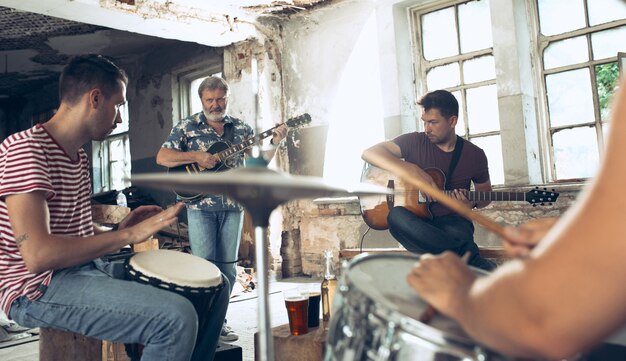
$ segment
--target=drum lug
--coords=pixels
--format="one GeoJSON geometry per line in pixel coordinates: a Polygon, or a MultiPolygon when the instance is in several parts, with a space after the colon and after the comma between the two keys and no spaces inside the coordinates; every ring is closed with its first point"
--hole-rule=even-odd
{"type": "Polygon", "coordinates": [[[481,347],[475,346],[474,348],[475,360],[478,361],[486,361],[488,360],[488,356],[486,352],[481,347]]]}
{"type": "Polygon", "coordinates": [[[394,322],[389,322],[387,325],[386,331],[381,344],[378,349],[377,355],[373,360],[380,361],[385,361],[390,360],[393,355],[397,350],[397,342],[396,337],[399,326],[394,322]]]}

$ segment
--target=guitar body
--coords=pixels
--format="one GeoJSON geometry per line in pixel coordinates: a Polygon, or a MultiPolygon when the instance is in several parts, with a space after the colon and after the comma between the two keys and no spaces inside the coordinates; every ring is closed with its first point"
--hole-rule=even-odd
{"type": "MultiPolygon", "coordinates": [[[[168,168],[168,172],[179,173],[187,173],[191,174],[196,173],[200,170],[204,172],[219,172],[224,171],[232,169],[226,165],[225,162],[218,162],[213,168],[207,169],[209,168],[203,169],[198,168],[197,164],[184,164],[179,166],[168,168]]],[[[178,191],[173,191],[181,200],[186,201],[193,201],[201,198],[205,195],[201,193],[189,193],[178,191]]],[[[224,142],[216,142],[210,146],[207,152],[211,154],[215,154],[225,150],[230,147],[228,143],[224,142]]]]}
{"type": "MultiPolygon", "coordinates": [[[[364,196],[359,198],[360,202],[362,216],[366,224],[373,229],[378,230],[383,230],[388,229],[387,217],[392,207],[399,206],[404,207],[417,216],[421,218],[432,219],[432,215],[430,209],[430,204],[421,193],[419,190],[397,178],[390,173],[380,168],[368,164],[361,175],[361,182],[382,186],[393,190],[393,194],[387,195],[382,195],[364,196]]],[[[439,189],[443,189],[445,182],[445,176],[443,172],[436,168],[427,168],[423,170],[432,177],[439,189]]]]}
{"type": "MultiPolygon", "coordinates": [[[[225,150],[230,147],[228,143],[224,142],[217,142],[212,144],[207,151],[210,154],[215,154],[225,150]]],[[[188,164],[185,164],[169,168],[167,172],[186,172],[191,173],[195,172],[194,168],[188,164]]],[[[219,162],[212,168],[202,168],[201,171],[214,172],[218,172],[227,170],[232,168],[227,166],[224,162],[219,162]]]]}

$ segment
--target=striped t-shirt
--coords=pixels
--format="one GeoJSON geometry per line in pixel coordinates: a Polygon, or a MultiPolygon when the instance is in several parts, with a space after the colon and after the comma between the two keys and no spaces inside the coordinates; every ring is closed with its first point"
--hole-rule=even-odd
{"type": "Polygon", "coordinates": [[[45,129],[40,124],[29,129],[9,136],[0,146],[0,307],[8,316],[11,303],[20,296],[26,296],[30,299],[36,299],[42,295],[39,286],[49,284],[53,271],[48,271],[36,274],[29,273],[16,244],[9,220],[5,199],[8,195],[40,191],[45,191],[50,217],[50,229],[53,234],[82,237],[93,235],[93,229],[90,202],[90,181],[87,156],[83,149],[78,152],[78,161],[73,161],[45,129]]]}

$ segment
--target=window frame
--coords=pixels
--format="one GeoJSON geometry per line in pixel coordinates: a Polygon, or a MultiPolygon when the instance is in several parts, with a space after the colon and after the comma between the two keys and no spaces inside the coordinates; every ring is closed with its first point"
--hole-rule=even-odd
{"type": "Polygon", "coordinates": [[[542,157],[544,158],[546,182],[559,184],[568,183],[578,183],[585,182],[588,178],[578,178],[558,179],[556,173],[556,167],[553,142],[553,135],[561,130],[589,127],[594,126],[599,155],[601,159],[604,149],[604,135],[603,128],[605,123],[601,118],[597,83],[596,78],[596,66],[615,62],[619,63],[618,54],[611,58],[593,59],[591,34],[606,30],[626,26],[626,19],[616,20],[606,23],[590,26],[588,11],[587,0],[582,1],[585,13],[585,28],[578,29],[554,35],[542,35],[541,30],[538,0],[528,0],[530,10],[529,15],[534,26],[534,33],[530,35],[535,38],[536,46],[534,51],[537,64],[536,68],[538,113],[539,126],[541,130],[540,141],[542,145],[542,157]],[[594,119],[594,121],[572,125],[553,126],[551,125],[546,84],[546,76],[579,69],[588,69],[590,73],[594,119]],[[584,62],[556,67],[546,70],[544,63],[544,53],[549,45],[562,40],[574,38],[585,35],[587,42],[587,48],[590,59],[584,62]]]}
{"type": "Polygon", "coordinates": [[[223,73],[223,63],[218,61],[212,61],[179,70],[176,74],[178,89],[178,104],[179,106],[177,119],[173,120],[176,125],[180,120],[185,118],[192,114],[191,111],[191,97],[197,94],[190,94],[190,87],[192,82],[197,79],[210,76],[217,73],[223,73]]]}
{"type": "MultiPolygon", "coordinates": [[[[459,85],[444,88],[452,93],[459,92],[461,98],[460,103],[459,114],[463,121],[463,137],[469,141],[473,139],[497,136],[502,142],[502,129],[500,125],[499,130],[483,131],[470,134],[470,126],[468,114],[467,90],[493,85],[497,86],[497,75],[492,79],[475,82],[467,84],[464,80],[464,62],[486,56],[492,56],[495,60],[494,46],[462,54],[459,48],[459,54],[439,59],[431,60],[426,59],[421,45],[423,36],[421,16],[433,12],[454,7],[457,41],[461,41],[458,6],[477,0],[454,0],[452,1],[440,1],[408,8],[413,43],[415,44],[413,54],[420,61],[414,61],[415,87],[415,99],[428,92],[427,75],[428,71],[439,66],[456,63],[459,67],[459,85]]],[[[420,115],[416,114],[417,129],[423,132],[423,124],[418,120],[420,115]]],[[[494,73],[498,70],[494,67],[494,73]]],[[[507,168],[503,165],[503,171],[507,168]]]]}

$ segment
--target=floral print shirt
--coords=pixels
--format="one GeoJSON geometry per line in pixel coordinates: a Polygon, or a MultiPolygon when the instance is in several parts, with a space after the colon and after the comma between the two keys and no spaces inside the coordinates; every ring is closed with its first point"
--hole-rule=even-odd
{"type": "MultiPolygon", "coordinates": [[[[221,136],[211,127],[207,123],[206,118],[201,111],[184,119],[174,126],[162,147],[180,151],[208,151],[215,144],[219,142],[227,143],[229,146],[238,144],[254,135],[253,128],[241,120],[230,116],[224,118],[225,124],[225,128],[232,124],[233,134],[232,143],[227,137],[227,131],[221,136]]],[[[187,207],[196,210],[220,211],[235,210],[243,210],[242,206],[233,200],[225,196],[221,195],[208,194],[203,197],[193,201],[188,202],[187,207]]],[[[234,168],[243,166],[245,153],[243,151],[232,155],[223,162],[229,168],[234,168]]],[[[220,151],[225,148],[218,148],[220,151]]],[[[220,147],[220,143],[215,146],[220,147]]]]}

